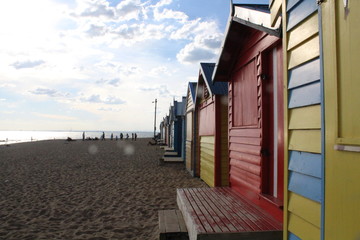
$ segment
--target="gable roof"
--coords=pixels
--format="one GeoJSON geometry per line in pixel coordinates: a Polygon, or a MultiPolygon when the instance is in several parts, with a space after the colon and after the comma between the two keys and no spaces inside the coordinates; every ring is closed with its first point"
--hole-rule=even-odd
{"type": "Polygon", "coordinates": [[[191,98],[194,104],[195,102],[196,92],[197,82],[189,82],[188,84],[188,88],[190,91],[191,98]]]}
{"type": "Polygon", "coordinates": [[[200,63],[200,72],[199,81],[200,79],[201,74],[207,87],[210,92],[211,95],[227,95],[228,93],[228,85],[227,83],[219,82],[213,82],[212,79],[213,72],[215,68],[215,63],[200,63]]]}
{"type": "Polygon", "coordinates": [[[223,42],[221,49],[222,49],[217,63],[213,72],[212,80],[216,82],[225,81],[229,81],[229,75],[234,63],[234,57],[237,57],[237,54],[244,42],[249,41],[249,37],[255,32],[259,31],[281,38],[281,22],[280,18],[273,28],[271,26],[271,14],[268,5],[260,4],[231,4],[231,10],[223,42]]]}

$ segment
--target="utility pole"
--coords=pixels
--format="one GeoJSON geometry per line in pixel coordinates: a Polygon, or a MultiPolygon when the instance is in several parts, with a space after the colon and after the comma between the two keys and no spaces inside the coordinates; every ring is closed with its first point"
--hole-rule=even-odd
{"type": "Polygon", "coordinates": [[[156,136],[156,117],[157,103],[157,99],[155,99],[155,101],[153,103],[155,102],[155,113],[154,116],[155,114],[154,119],[154,139],[156,136]]]}

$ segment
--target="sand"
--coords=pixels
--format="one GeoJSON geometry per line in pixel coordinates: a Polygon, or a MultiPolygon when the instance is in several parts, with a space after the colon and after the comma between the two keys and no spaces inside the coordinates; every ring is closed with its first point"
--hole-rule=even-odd
{"type": "Polygon", "coordinates": [[[159,159],[164,151],[157,146],[147,146],[148,139],[138,139],[138,141],[80,141],[68,142],[61,140],[46,141],[0,146],[0,239],[143,239],[158,239],[158,210],[167,209],[177,209],[176,200],[176,188],[193,187],[203,187],[207,186],[200,180],[190,176],[182,163],[159,165],[159,159]]]}

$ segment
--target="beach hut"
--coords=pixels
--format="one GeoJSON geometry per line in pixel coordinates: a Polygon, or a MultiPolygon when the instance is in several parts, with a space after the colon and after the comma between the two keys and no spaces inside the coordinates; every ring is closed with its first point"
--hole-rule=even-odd
{"type": "Polygon", "coordinates": [[[280,37],[280,23],[274,28],[270,26],[270,13],[267,5],[255,5],[233,4],[233,19],[227,30],[221,53],[212,78],[216,82],[229,82],[228,102],[229,106],[228,125],[229,133],[230,187],[265,210],[281,222],[283,213],[283,172],[284,150],[283,131],[284,127],[283,112],[283,81],[282,74],[283,70],[282,43],[280,37]]]}
{"type": "Polygon", "coordinates": [[[164,117],[164,138],[166,146],[170,147],[169,146],[170,142],[169,138],[170,140],[170,130],[169,117],[168,115],[164,117]]]}
{"type": "Polygon", "coordinates": [[[169,124],[170,128],[169,133],[169,147],[173,149],[173,151],[177,153],[174,157],[181,157],[184,153],[184,136],[183,132],[184,124],[184,115],[185,97],[184,97],[181,102],[174,100],[172,105],[169,110],[169,124]]]}
{"type": "Polygon", "coordinates": [[[196,116],[195,109],[196,88],[197,84],[196,82],[189,82],[188,85],[186,100],[185,111],[186,133],[185,143],[186,147],[185,155],[186,157],[186,168],[190,173],[193,176],[195,176],[195,150],[194,152],[195,146],[194,148],[195,140],[195,125],[196,127],[195,116],[196,116]]]}
{"type": "Polygon", "coordinates": [[[273,23],[282,18],[284,37],[284,56],[286,65],[284,73],[285,95],[285,154],[284,239],[357,239],[360,235],[360,224],[358,220],[360,213],[359,203],[360,199],[360,189],[356,183],[360,181],[360,125],[358,120],[360,116],[360,97],[358,93],[360,86],[359,76],[355,73],[359,69],[360,51],[358,41],[360,34],[358,25],[360,21],[360,2],[345,0],[324,1],[300,0],[295,1],[275,0],[270,2],[273,23]]]}
{"type": "Polygon", "coordinates": [[[165,131],[164,118],[160,123],[159,127],[160,133],[160,140],[163,141],[164,141],[165,137],[165,131]]]}
{"type": "MultiPolygon", "coordinates": [[[[277,20],[275,26],[271,27],[269,5],[250,4],[235,4],[231,2],[229,19],[219,59],[216,65],[203,65],[197,87],[196,110],[198,114],[200,145],[204,143],[206,148],[210,144],[200,138],[211,135],[211,123],[217,121],[217,114],[210,111],[217,106],[209,104],[212,98],[206,97],[212,91],[211,86],[223,85],[227,95],[220,104],[227,106],[225,112],[225,123],[221,134],[228,133],[228,137],[219,142],[228,141],[224,148],[225,152],[221,160],[229,164],[224,175],[229,178],[229,187],[204,188],[192,189],[177,189],[177,196],[178,205],[184,217],[190,239],[271,239],[278,240],[282,239],[283,173],[284,148],[283,135],[283,100],[282,61],[281,20],[277,20]],[[209,66],[214,68],[209,71],[209,66]]],[[[200,163],[200,175],[202,172],[202,162],[208,163],[201,158],[200,163]]],[[[210,152],[206,149],[204,156],[208,157],[210,152]]],[[[215,174],[218,169],[219,163],[215,167],[215,174]]],[[[221,144],[217,143],[215,147],[221,144]]]]}
{"type": "Polygon", "coordinates": [[[197,124],[197,141],[199,146],[196,166],[199,166],[198,170],[201,178],[210,186],[228,186],[228,173],[227,128],[227,83],[212,83],[212,75],[215,65],[214,63],[200,63],[200,68],[196,93],[195,110],[198,119],[197,124]]]}

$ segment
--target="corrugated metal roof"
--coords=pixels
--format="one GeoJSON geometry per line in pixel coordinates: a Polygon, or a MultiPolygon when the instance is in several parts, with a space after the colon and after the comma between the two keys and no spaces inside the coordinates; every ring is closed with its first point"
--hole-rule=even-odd
{"type": "Polygon", "coordinates": [[[224,82],[213,82],[212,79],[213,72],[215,67],[215,63],[200,63],[200,67],[203,78],[211,94],[216,95],[227,95],[228,93],[228,84],[224,82]]]}

